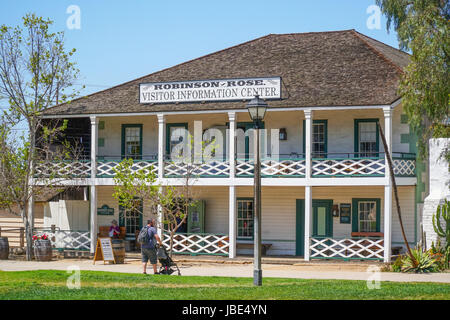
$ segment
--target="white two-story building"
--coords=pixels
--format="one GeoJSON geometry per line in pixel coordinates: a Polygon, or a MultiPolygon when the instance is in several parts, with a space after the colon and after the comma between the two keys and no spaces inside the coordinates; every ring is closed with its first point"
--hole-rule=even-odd
{"type": "Polygon", "coordinates": [[[154,169],[163,184],[180,184],[184,168],[169,159],[171,153],[185,137],[184,128],[194,135],[195,123],[201,120],[200,134],[213,127],[223,133],[223,156],[206,161],[200,166],[193,187],[200,203],[200,233],[193,234],[189,226],[178,234],[175,248],[179,253],[225,255],[232,258],[239,254],[251,253],[253,237],[253,163],[251,137],[235,138],[253,127],[245,104],[257,93],[269,104],[263,123],[267,133],[262,140],[262,241],[269,255],[303,256],[305,260],[316,259],[375,259],[389,261],[393,249],[403,244],[389,172],[377,122],[384,131],[394,164],[394,171],[406,234],[411,245],[418,241],[423,186],[422,179],[423,165],[416,162],[416,138],[409,128],[397,87],[403,69],[410,61],[407,54],[353,30],[295,34],[272,34],[186,62],[49,109],[42,117],[52,119],[69,119],[68,134],[78,138],[85,147],[86,158],[69,165],[79,177],[69,182],[89,189],[80,200],[67,198],[46,204],[44,223],[57,225],[62,230],[84,232],[84,248],[93,251],[99,227],[115,219],[126,228],[127,238],[132,239],[145,220],[154,214],[144,199],[144,215],[122,210],[113,196],[113,168],[124,158],[134,158],[136,168],[154,169]]]}

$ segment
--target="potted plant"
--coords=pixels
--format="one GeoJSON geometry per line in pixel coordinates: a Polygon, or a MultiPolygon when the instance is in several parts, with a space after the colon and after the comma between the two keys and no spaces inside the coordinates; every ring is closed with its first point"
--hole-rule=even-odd
{"type": "Polygon", "coordinates": [[[39,235],[34,235],[33,237],[34,249],[34,255],[37,261],[51,261],[52,257],[52,245],[50,240],[47,234],[43,233],[45,234],[39,235]]]}

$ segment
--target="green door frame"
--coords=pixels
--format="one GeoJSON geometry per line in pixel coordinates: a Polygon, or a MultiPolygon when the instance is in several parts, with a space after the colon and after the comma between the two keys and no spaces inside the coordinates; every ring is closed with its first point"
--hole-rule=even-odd
{"type": "Polygon", "coordinates": [[[326,217],[326,236],[324,237],[332,237],[333,235],[333,223],[332,210],[333,200],[313,200],[313,205],[312,203],[313,210],[312,215],[313,225],[312,232],[312,236],[317,236],[318,220],[318,210],[317,212],[318,207],[325,207],[327,208],[326,217]]]}
{"type": "MultiPolygon", "coordinates": [[[[304,256],[304,249],[305,211],[305,199],[296,199],[296,256],[304,256]]],[[[333,200],[326,199],[326,200],[318,199],[312,201],[313,212],[312,216],[313,224],[313,228],[312,237],[316,233],[315,230],[317,230],[317,206],[326,206],[328,209],[326,222],[327,224],[327,233],[331,238],[333,235],[333,223],[332,210],[333,200]]]]}

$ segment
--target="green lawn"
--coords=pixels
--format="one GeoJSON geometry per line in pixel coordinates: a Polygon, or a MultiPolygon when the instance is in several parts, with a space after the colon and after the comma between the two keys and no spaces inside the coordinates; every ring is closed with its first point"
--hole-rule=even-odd
{"type": "Polygon", "coordinates": [[[41,271],[0,272],[0,299],[125,299],[129,300],[144,299],[148,300],[155,299],[162,300],[185,299],[189,300],[204,299],[212,299],[216,300],[225,299],[240,300],[253,299],[294,299],[298,300],[315,299],[450,299],[450,284],[428,283],[413,283],[381,282],[381,289],[375,290],[369,290],[365,281],[331,280],[311,280],[276,278],[264,278],[262,287],[254,287],[252,278],[173,276],[132,274],[91,271],[81,271],[81,289],[67,289],[66,284],[69,274],[64,271],[41,270],[41,271]]]}

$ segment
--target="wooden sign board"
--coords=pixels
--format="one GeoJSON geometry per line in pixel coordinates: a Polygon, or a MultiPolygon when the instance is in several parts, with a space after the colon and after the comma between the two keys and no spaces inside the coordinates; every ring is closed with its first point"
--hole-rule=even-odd
{"type": "Polygon", "coordinates": [[[115,264],[115,259],[112,246],[111,238],[107,237],[109,238],[98,238],[94,257],[94,262],[103,260],[104,262],[107,261],[113,261],[115,264]]]}

